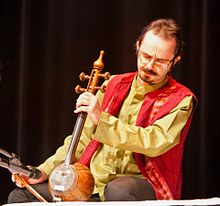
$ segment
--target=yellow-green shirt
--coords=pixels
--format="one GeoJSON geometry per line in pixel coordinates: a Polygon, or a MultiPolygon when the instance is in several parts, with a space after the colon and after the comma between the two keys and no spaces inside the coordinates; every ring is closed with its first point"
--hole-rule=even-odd
{"type": "MultiPolygon", "coordinates": [[[[96,151],[90,163],[90,168],[95,180],[95,184],[94,193],[99,193],[101,198],[103,199],[104,188],[107,183],[116,177],[126,175],[136,175],[141,176],[138,168],[132,156],[133,152],[141,153],[150,157],[154,157],[162,154],[174,146],[179,143],[181,132],[185,125],[191,113],[193,106],[193,100],[192,96],[187,96],[166,116],[154,122],[154,124],[145,128],[140,127],[135,125],[138,113],[146,95],[151,92],[159,88],[165,84],[167,80],[155,85],[139,86],[136,77],[132,84],[131,89],[122,106],[116,118],[107,113],[102,112],[99,122],[97,126],[92,123],[88,117],[87,119],[82,134],[77,150],[76,156],[77,160],[92,137],[93,138],[103,143],[101,147],[96,151]]],[[[65,160],[66,154],[68,150],[71,139],[71,136],[68,136],[65,141],[63,146],[59,147],[55,154],[49,158],[42,164],[38,167],[42,169],[48,176],[56,166],[65,160]]],[[[97,97],[101,103],[104,95],[100,92],[98,92],[97,97]]]]}

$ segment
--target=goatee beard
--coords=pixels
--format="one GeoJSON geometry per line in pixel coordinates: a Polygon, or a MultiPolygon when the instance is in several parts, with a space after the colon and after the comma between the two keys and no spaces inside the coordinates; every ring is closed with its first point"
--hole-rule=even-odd
{"type": "Polygon", "coordinates": [[[138,73],[138,77],[144,82],[151,85],[152,84],[153,84],[152,80],[150,81],[149,81],[145,78],[144,78],[139,74],[138,73]]]}

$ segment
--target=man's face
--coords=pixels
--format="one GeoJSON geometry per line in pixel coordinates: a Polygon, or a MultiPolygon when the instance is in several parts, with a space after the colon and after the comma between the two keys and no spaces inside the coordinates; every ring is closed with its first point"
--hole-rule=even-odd
{"type": "Polygon", "coordinates": [[[173,64],[173,59],[175,55],[176,42],[175,39],[165,40],[156,35],[151,31],[150,31],[145,34],[145,35],[141,44],[137,49],[138,51],[137,68],[138,66],[138,81],[143,85],[147,83],[150,84],[155,84],[160,82],[164,80],[169,72],[173,64]]]}

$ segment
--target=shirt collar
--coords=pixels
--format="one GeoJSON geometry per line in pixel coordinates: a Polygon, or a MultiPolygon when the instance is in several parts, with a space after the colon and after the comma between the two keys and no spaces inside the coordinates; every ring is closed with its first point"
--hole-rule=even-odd
{"type": "Polygon", "coordinates": [[[136,92],[141,94],[142,95],[147,95],[145,94],[150,93],[160,88],[168,82],[169,78],[169,76],[168,76],[161,82],[156,84],[150,85],[151,84],[141,85],[141,87],[138,83],[137,78],[137,74],[132,83],[132,88],[131,86],[132,90],[134,90],[136,92]]]}

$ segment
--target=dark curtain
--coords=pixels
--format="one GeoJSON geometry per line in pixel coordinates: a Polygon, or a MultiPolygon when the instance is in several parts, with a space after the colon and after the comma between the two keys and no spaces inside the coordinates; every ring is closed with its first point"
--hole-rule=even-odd
{"type": "MultiPolygon", "coordinates": [[[[104,62],[105,66],[104,71],[108,71],[112,74],[136,71],[136,59],[134,46],[137,38],[143,27],[155,18],[163,17],[174,18],[181,25],[185,42],[185,53],[181,63],[176,68],[173,74],[177,80],[189,87],[197,96],[199,103],[189,135],[186,142],[183,163],[183,199],[194,198],[205,198],[219,196],[220,190],[220,181],[218,165],[219,138],[218,123],[220,112],[218,104],[220,98],[219,91],[220,87],[218,83],[219,79],[219,29],[217,1],[209,0],[126,0],[113,0],[109,1],[99,0],[39,0],[35,1],[31,0],[2,0],[0,8],[0,70],[1,74],[0,91],[0,147],[10,152],[18,154],[24,164],[37,165],[41,163],[48,157],[54,153],[58,146],[62,144],[65,137],[71,132],[76,120],[73,110],[77,96],[74,91],[75,86],[80,83],[78,76],[81,72],[90,73],[94,61],[98,58],[100,50],[105,50],[104,62]]],[[[0,203],[6,203],[8,193],[15,187],[10,178],[10,174],[5,168],[0,168],[0,203]]]]}

